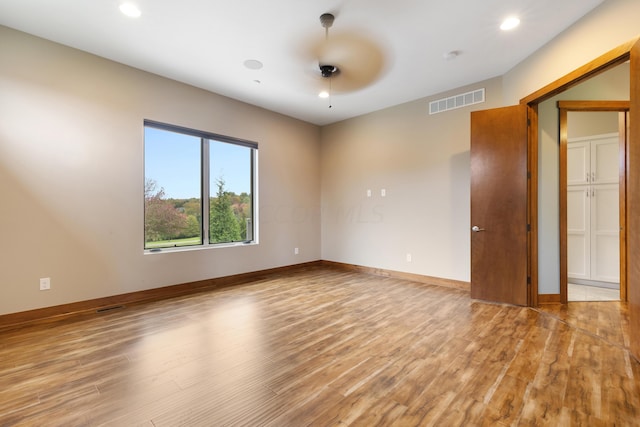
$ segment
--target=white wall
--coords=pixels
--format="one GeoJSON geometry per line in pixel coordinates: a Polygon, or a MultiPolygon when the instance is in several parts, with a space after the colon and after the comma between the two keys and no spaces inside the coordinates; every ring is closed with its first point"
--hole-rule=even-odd
{"type": "Polygon", "coordinates": [[[0,26],[0,238],[0,314],[4,314],[147,289],[316,260],[320,258],[320,201],[319,134],[318,127],[21,33],[0,26]],[[143,251],[143,119],[150,119],[259,142],[260,245],[144,255],[143,251]],[[40,277],[52,277],[51,291],[38,291],[40,277]],[[300,254],[295,257],[293,247],[300,247],[300,254]]]}

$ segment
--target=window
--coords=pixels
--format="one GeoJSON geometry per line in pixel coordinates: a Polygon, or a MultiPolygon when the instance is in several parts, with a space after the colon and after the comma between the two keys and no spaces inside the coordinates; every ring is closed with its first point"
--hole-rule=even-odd
{"type": "Polygon", "coordinates": [[[257,147],[256,143],[175,126],[144,120],[144,207],[144,249],[152,251],[168,248],[254,242],[255,191],[254,186],[257,147]]]}

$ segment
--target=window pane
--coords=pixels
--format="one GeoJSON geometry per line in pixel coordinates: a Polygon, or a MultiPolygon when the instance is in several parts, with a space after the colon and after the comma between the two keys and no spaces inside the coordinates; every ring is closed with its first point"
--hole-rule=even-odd
{"type": "Polygon", "coordinates": [[[253,240],[253,225],[252,220],[253,214],[252,177],[252,162],[253,150],[248,147],[210,140],[209,150],[210,156],[210,243],[224,243],[253,240]]]}
{"type": "Polygon", "coordinates": [[[201,190],[201,138],[149,127],[145,128],[145,249],[181,246],[202,245],[201,190]]]}

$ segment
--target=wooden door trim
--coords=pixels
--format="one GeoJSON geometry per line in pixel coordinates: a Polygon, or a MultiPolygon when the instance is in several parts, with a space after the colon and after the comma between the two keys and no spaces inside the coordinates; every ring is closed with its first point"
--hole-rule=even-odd
{"type": "Polygon", "coordinates": [[[529,283],[528,284],[528,305],[534,307],[538,306],[540,302],[538,291],[538,270],[539,266],[538,257],[539,250],[538,245],[538,168],[538,104],[530,104],[527,109],[528,123],[528,207],[527,218],[529,226],[529,231],[527,237],[527,242],[529,251],[528,270],[529,283]],[[531,143],[535,140],[535,144],[531,143]]]}
{"type": "Polygon", "coordinates": [[[619,192],[620,207],[619,218],[620,226],[622,231],[620,234],[620,246],[620,297],[621,301],[628,301],[627,244],[627,188],[628,172],[629,124],[629,109],[619,114],[619,163],[620,161],[619,192]]]}
{"type": "Polygon", "coordinates": [[[559,115],[559,143],[560,147],[559,154],[559,220],[560,246],[559,250],[560,256],[560,302],[564,304],[568,303],[567,287],[568,289],[568,241],[567,232],[568,228],[567,223],[567,199],[566,195],[567,189],[567,176],[566,172],[567,164],[567,145],[568,141],[567,128],[567,122],[568,110],[564,108],[560,108],[559,115]]]}
{"type": "MultiPolygon", "coordinates": [[[[640,217],[638,210],[640,210],[640,41],[631,47],[630,58],[630,92],[629,127],[627,169],[627,192],[626,229],[627,248],[629,254],[640,254],[640,217]],[[631,210],[635,210],[636,215],[631,215],[631,210]]],[[[629,314],[630,346],[631,352],[636,359],[640,360],[640,263],[634,262],[627,264],[627,294],[629,314]]]]}
{"type": "MultiPolygon", "coordinates": [[[[528,105],[530,114],[530,126],[528,146],[530,155],[529,166],[529,172],[531,177],[528,196],[529,216],[531,228],[529,235],[529,265],[531,269],[531,277],[529,306],[537,306],[539,302],[538,289],[538,171],[538,144],[537,120],[538,116],[537,111],[538,104],[570,88],[615,66],[623,63],[631,59],[631,53],[634,48],[637,52],[640,59],[640,37],[636,37],[604,54],[551,83],[521,99],[520,104],[528,105]]],[[[636,61],[631,61],[631,76],[640,75],[640,60],[636,61]]],[[[629,142],[636,139],[636,132],[640,135],[640,122],[636,131],[629,133],[629,142]]],[[[640,103],[634,106],[640,114],[640,103]]],[[[631,162],[636,163],[627,159],[627,171],[631,162]]],[[[632,91],[635,83],[631,77],[632,91]]],[[[627,236],[627,244],[629,245],[631,239],[627,236]]],[[[636,354],[640,354],[640,343],[636,354]]],[[[640,165],[640,155],[636,164],[640,165]]],[[[640,236],[638,236],[638,243],[640,247],[640,236]]],[[[638,324],[640,328],[640,316],[639,316],[638,324]]],[[[626,191],[632,191],[628,186],[626,191]]]]}
{"type": "Polygon", "coordinates": [[[589,111],[593,112],[604,111],[628,111],[630,107],[630,101],[589,101],[583,100],[579,101],[565,100],[559,100],[557,104],[559,109],[563,109],[569,111],[589,111]]]}
{"type": "MultiPolygon", "coordinates": [[[[622,117],[619,121],[619,150],[620,154],[619,161],[619,221],[621,230],[626,230],[626,182],[627,170],[626,160],[627,156],[626,151],[626,122],[625,118],[630,106],[630,101],[558,101],[559,117],[559,142],[560,146],[559,163],[559,197],[560,261],[560,302],[564,304],[568,302],[567,290],[568,286],[568,273],[567,202],[567,150],[568,138],[567,129],[568,125],[567,120],[568,112],[619,112],[622,117]]],[[[626,240],[624,231],[620,236],[620,300],[625,302],[627,297],[626,268],[626,240]]]]}
{"type": "Polygon", "coordinates": [[[629,60],[631,51],[634,46],[640,39],[640,37],[636,37],[593,60],[551,83],[521,99],[520,104],[537,104],[558,94],[572,87],[613,67],[629,60]]]}

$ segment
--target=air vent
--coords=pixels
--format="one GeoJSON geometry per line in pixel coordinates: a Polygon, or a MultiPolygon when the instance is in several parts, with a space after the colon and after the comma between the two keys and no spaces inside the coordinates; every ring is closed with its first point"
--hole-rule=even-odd
{"type": "Polygon", "coordinates": [[[433,101],[429,102],[429,114],[435,114],[479,103],[485,102],[485,88],[477,90],[433,101]]]}

